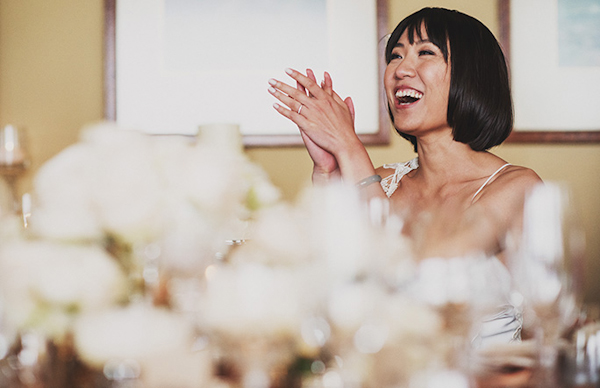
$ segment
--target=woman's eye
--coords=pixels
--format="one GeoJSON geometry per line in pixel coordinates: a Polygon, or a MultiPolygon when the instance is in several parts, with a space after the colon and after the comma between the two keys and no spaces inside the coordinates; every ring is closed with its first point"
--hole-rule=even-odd
{"type": "Polygon", "coordinates": [[[435,53],[431,50],[421,50],[420,52],[419,50],[419,55],[435,55],[435,53]]]}
{"type": "Polygon", "coordinates": [[[390,58],[391,60],[398,59],[402,59],[402,55],[395,53],[391,53],[390,58]]]}

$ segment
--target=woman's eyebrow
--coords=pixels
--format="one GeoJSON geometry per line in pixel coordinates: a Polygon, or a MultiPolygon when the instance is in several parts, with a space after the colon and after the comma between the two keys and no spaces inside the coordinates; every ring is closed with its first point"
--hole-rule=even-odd
{"type": "MultiPolygon", "coordinates": [[[[414,41],[413,45],[420,45],[428,43],[432,43],[431,40],[427,39],[421,39],[414,41]]],[[[398,42],[397,42],[394,47],[398,47],[402,48],[405,47],[404,43],[398,42]]]]}
{"type": "Polygon", "coordinates": [[[432,43],[431,40],[427,39],[419,39],[421,40],[417,40],[413,43],[415,44],[419,44],[419,45],[421,44],[432,43]]]}

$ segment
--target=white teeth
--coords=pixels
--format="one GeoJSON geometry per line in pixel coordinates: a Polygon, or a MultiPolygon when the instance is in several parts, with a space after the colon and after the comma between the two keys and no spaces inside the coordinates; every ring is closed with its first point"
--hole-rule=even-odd
{"type": "Polygon", "coordinates": [[[396,98],[409,97],[417,99],[421,99],[423,97],[423,93],[421,93],[415,90],[409,89],[405,89],[401,90],[396,91],[396,98]]]}

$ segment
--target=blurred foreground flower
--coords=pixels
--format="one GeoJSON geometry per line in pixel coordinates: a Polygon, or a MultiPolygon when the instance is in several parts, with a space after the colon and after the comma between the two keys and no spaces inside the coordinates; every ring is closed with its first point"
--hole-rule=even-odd
{"type": "Polygon", "coordinates": [[[48,337],[62,339],[68,331],[73,319],[82,313],[104,309],[121,302],[126,298],[126,287],[125,276],[114,259],[101,247],[88,244],[66,244],[58,242],[38,240],[28,241],[24,240],[4,244],[0,250],[0,286],[6,311],[5,316],[8,325],[25,329],[41,328],[48,337]]]}
{"type": "Polygon", "coordinates": [[[46,163],[35,178],[34,205],[28,228],[20,234],[3,227],[5,243],[0,250],[0,288],[4,298],[6,323],[18,334],[18,344],[5,354],[0,370],[9,381],[47,383],[48,376],[62,376],[62,386],[101,386],[139,381],[145,387],[280,387],[335,386],[332,382],[366,388],[399,385],[427,363],[427,354],[442,329],[437,312],[415,301],[405,290],[417,271],[409,242],[402,235],[403,221],[389,214],[386,201],[363,202],[355,187],[343,184],[306,188],[295,204],[279,201],[279,193],[259,167],[249,161],[239,148],[218,146],[199,139],[169,136],[150,136],[104,124],[85,128],[80,141],[46,163]],[[41,338],[52,346],[33,348],[31,338],[41,338]],[[44,361],[43,354],[53,354],[65,362],[44,361]],[[30,369],[42,365],[63,374],[30,369]],[[36,355],[26,367],[24,351],[36,355]]]}

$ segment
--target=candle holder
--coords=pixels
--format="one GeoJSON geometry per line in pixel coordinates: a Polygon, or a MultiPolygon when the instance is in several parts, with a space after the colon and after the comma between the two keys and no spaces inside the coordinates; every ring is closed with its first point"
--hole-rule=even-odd
{"type": "Polygon", "coordinates": [[[21,202],[19,198],[17,181],[25,172],[29,166],[30,162],[27,146],[26,133],[24,129],[10,124],[0,128],[0,175],[2,175],[9,187],[11,195],[11,211],[18,214],[21,210],[21,202]]]}

